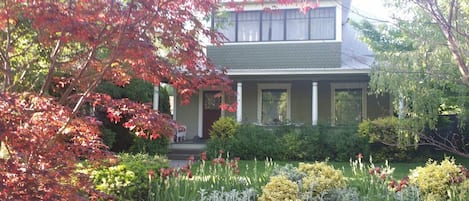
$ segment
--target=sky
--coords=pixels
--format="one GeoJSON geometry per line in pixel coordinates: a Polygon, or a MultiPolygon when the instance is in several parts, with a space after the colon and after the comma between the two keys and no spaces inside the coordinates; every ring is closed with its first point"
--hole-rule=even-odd
{"type": "Polygon", "coordinates": [[[355,20],[355,18],[363,17],[381,20],[389,20],[388,16],[392,15],[388,8],[383,7],[384,0],[352,0],[351,11],[351,15],[350,17],[355,20]]]}

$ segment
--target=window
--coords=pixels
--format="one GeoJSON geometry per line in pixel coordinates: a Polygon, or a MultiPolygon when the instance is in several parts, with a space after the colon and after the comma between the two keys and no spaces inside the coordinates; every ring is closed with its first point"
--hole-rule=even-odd
{"type": "Polygon", "coordinates": [[[230,12],[226,13],[224,13],[218,16],[214,17],[214,21],[213,22],[212,27],[214,27],[227,38],[227,42],[232,42],[236,41],[235,33],[236,29],[235,30],[236,20],[236,13],[230,12]]]}
{"type": "Polygon", "coordinates": [[[325,7],[311,10],[306,14],[297,9],[266,11],[257,11],[229,12],[220,16],[218,15],[213,18],[212,26],[222,33],[228,38],[228,42],[266,41],[299,40],[335,40],[335,31],[336,11],[335,7],[325,7]]]}
{"type": "Polygon", "coordinates": [[[286,23],[287,27],[286,38],[288,40],[307,40],[308,38],[308,18],[309,16],[302,13],[297,10],[286,10],[286,23]]]}
{"type": "Polygon", "coordinates": [[[332,125],[352,125],[360,123],[366,116],[366,83],[332,83],[332,125]]]}
{"type": "Polygon", "coordinates": [[[311,18],[310,37],[312,40],[325,39],[334,39],[335,33],[335,9],[333,8],[324,8],[322,9],[313,9],[311,12],[311,18]]]}
{"type": "Polygon", "coordinates": [[[284,122],[290,119],[290,84],[259,84],[258,89],[258,98],[259,96],[258,105],[258,118],[259,122],[265,125],[273,124],[277,124],[281,122],[284,122]]]}
{"type": "Polygon", "coordinates": [[[284,40],[284,16],[283,12],[272,12],[268,13],[264,12],[262,16],[263,16],[262,21],[262,40],[265,41],[275,41],[284,40]]]}
{"type": "Polygon", "coordinates": [[[238,41],[259,41],[260,39],[260,20],[261,12],[251,11],[245,11],[247,12],[242,12],[238,14],[238,27],[237,31],[238,41]]]}

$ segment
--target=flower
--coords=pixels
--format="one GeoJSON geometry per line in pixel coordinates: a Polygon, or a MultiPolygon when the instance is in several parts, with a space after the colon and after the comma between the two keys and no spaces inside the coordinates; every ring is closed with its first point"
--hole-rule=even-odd
{"type": "Polygon", "coordinates": [[[187,174],[187,176],[189,179],[193,177],[192,170],[189,170],[187,174]]]}
{"type": "Polygon", "coordinates": [[[394,179],[392,179],[389,185],[391,189],[392,188],[395,188],[396,186],[396,180],[394,179]]]}
{"type": "Polygon", "coordinates": [[[188,159],[190,162],[194,162],[195,161],[195,157],[192,155],[188,157],[188,159]]]}
{"type": "Polygon", "coordinates": [[[359,159],[362,159],[363,158],[363,154],[362,153],[358,153],[356,157],[359,159]]]}
{"type": "Polygon", "coordinates": [[[148,174],[150,179],[153,179],[155,177],[155,173],[154,170],[150,169],[149,171],[148,169],[148,174]]]}
{"type": "Polygon", "coordinates": [[[201,153],[201,160],[206,161],[207,159],[207,155],[205,151],[201,153]]]}

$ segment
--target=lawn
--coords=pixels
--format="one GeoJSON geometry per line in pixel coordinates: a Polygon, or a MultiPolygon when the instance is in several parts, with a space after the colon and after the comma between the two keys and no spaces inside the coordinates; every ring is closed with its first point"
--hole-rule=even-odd
{"type": "MultiPolygon", "coordinates": [[[[404,163],[400,162],[392,163],[392,162],[388,164],[393,168],[395,168],[392,178],[399,179],[409,175],[409,171],[419,166],[424,166],[426,162],[414,162],[404,163]]],[[[241,160],[239,163],[240,171],[242,176],[252,176],[253,171],[248,170],[256,167],[258,172],[264,172],[265,164],[264,166],[264,161],[245,160],[241,160]]],[[[333,162],[327,162],[332,165],[336,168],[343,170],[344,176],[349,177],[353,176],[352,170],[350,162],[333,162]]],[[[456,156],[450,156],[455,158],[456,163],[464,166],[469,168],[469,159],[456,156]]],[[[279,166],[283,166],[287,164],[291,164],[298,167],[298,161],[272,161],[279,166]]],[[[374,163],[375,166],[384,166],[384,163],[374,163]]],[[[369,165],[369,161],[364,161],[365,165],[369,165]]],[[[303,161],[306,162],[315,162],[313,161],[303,161]]]]}

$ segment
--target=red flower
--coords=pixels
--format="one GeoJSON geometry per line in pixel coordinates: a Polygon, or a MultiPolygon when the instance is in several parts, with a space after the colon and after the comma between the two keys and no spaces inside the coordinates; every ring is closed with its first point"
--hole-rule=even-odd
{"type": "Polygon", "coordinates": [[[363,157],[362,153],[358,153],[356,157],[359,159],[362,159],[363,157]]]}
{"type": "Polygon", "coordinates": [[[384,180],[386,180],[386,174],[381,174],[380,178],[384,180]]]}
{"type": "Polygon", "coordinates": [[[206,161],[207,159],[207,155],[205,151],[201,153],[201,160],[206,161]]]}
{"type": "Polygon", "coordinates": [[[239,161],[240,159],[240,157],[235,157],[234,159],[235,161],[239,161]]]}
{"type": "Polygon", "coordinates": [[[396,184],[396,180],[394,179],[392,179],[389,185],[391,188],[395,188],[396,184]]]}
{"type": "Polygon", "coordinates": [[[194,162],[195,161],[195,157],[192,155],[191,156],[190,155],[188,159],[190,162],[194,162]]]}
{"type": "Polygon", "coordinates": [[[150,169],[148,172],[148,174],[151,179],[155,177],[155,173],[154,170],[150,169]]]}
{"type": "Polygon", "coordinates": [[[189,172],[188,171],[187,176],[189,179],[193,177],[192,171],[190,169],[189,172]]]}

